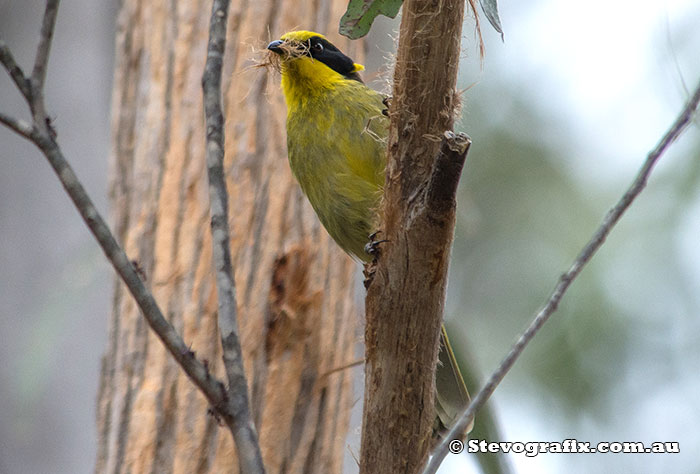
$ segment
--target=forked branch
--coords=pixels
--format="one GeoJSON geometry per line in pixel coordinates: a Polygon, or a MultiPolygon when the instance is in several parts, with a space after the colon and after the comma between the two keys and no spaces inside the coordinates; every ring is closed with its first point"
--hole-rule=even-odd
{"type": "MultiPolygon", "coordinates": [[[[227,425],[237,443],[242,474],[258,474],[264,472],[256,437],[250,419],[241,411],[239,393],[247,393],[245,382],[232,376],[227,363],[230,384],[228,391],[222,382],[213,376],[205,365],[198,360],[171,324],[167,321],[152,294],[146,287],[137,270],[115,238],[68,162],[56,140],[56,135],[45,111],[44,88],[47,67],[59,0],[48,0],[42,24],[39,44],[31,77],[27,77],[16,62],[7,45],[0,39],[0,62],[8,72],[30,109],[32,118],[31,123],[0,113],[0,122],[36,145],[45,156],[86,224],[96,239],[110,262],[136,301],[149,325],[184,371],[205,396],[215,412],[227,425]],[[239,444],[241,431],[249,434],[249,439],[239,444]]],[[[226,11],[221,9],[220,2],[212,10],[217,29],[225,27],[226,11]]],[[[235,323],[235,312],[222,326],[222,338],[232,332],[230,323],[235,323]]],[[[233,347],[228,337],[224,343],[225,359],[233,347]]],[[[235,309],[235,298],[231,301],[235,309]]],[[[240,346],[237,353],[240,359],[240,346]]],[[[223,43],[218,46],[223,50],[223,43]]]]}

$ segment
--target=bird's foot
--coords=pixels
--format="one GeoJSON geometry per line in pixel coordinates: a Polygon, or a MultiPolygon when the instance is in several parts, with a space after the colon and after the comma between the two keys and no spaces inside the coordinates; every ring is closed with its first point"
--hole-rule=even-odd
{"type": "Polygon", "coordinates": [[[389,110],[392,97],[390,96],[385,96],[382,101],[382,102],[385,107],[382,111],[383,115],[388,117],[389,115],[389,110]]]}
{"type": "Polygon", "coordinates": [[[369,242],[365,245],[364,250],[368,254],[373,258],[372,262],[376,264],[377,261],[381,254],[380,244],[385,243],[390,241],[385,239],[379,240],[375,238],[383,231],[379,230],[369,235],[368,238],[369,242]]]}
{"type": "Polygon", "coordinates": [[[372,261],[364,265],[363,273],[365,278],[364,283],[365,288],[368,289],[372,282],[375,274],[378,260],[381,254],[380,244],[390,241],[385,239],[380,240],[376,240],[377,235],[382,231],[375,231],[369,237],[369,241],[364,248],[365,252],[372,257],[372,261]]]}

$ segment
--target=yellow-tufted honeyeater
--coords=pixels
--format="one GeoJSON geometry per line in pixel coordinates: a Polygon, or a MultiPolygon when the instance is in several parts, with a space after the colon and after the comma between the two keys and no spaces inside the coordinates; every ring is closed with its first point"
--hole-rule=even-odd
{"type": "MultiPolygon", "coordinates": [[[[292,31],[267,46],[269,50],[279,55],[283,91],[288,109],[287,124],[287,140],[289,161],[291,170],[328,233],[346,253],[364,262],[371,261],[371,256],[364,249],[374,229],[385,177],[388,119],[384,114],[384,96],[366,86],[357,73],[365,68],[342,53],[322,35],[308,31],[292,31]]],[[[449,343],[443,325],[441,342],[440,361],[436,375],[436,411],[442,427],[449,427],[469,402],[469,396],[449,343]]]]}

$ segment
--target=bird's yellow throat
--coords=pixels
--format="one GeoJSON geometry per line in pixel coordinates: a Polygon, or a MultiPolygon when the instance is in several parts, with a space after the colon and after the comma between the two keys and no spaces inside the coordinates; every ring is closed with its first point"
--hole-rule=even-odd
{"type": "MultiPolygon", "coordinates": [[[[326,92],[330,89],[334,89],[340,82],[350,80],[321,62],[310,57],[299,57],[281,62],[282,77],[281,84],[288,106],[300,106],[306,103],[310,98],[326,92]]],[[[365,69],[362,65],[355,63],[354,73],[365,69]]]]}

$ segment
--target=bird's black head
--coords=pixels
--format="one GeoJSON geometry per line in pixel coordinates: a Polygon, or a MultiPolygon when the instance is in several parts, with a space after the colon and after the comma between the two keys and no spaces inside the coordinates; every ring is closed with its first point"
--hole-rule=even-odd
{"type": "Polygon", "coordinates": [[[350,79],[361,81],[357,71],[362,70],[362,66],[354,63],[353,60],[344,54],[334,45],[322,36],[314,34],[306,37],[292,33],[288,33],[282,37],[284,39],[271,42],[268,46],[267,49],[281,55],[287,55],[291,57],[307,56],[324,64],[335,71],[350,79]]]}

